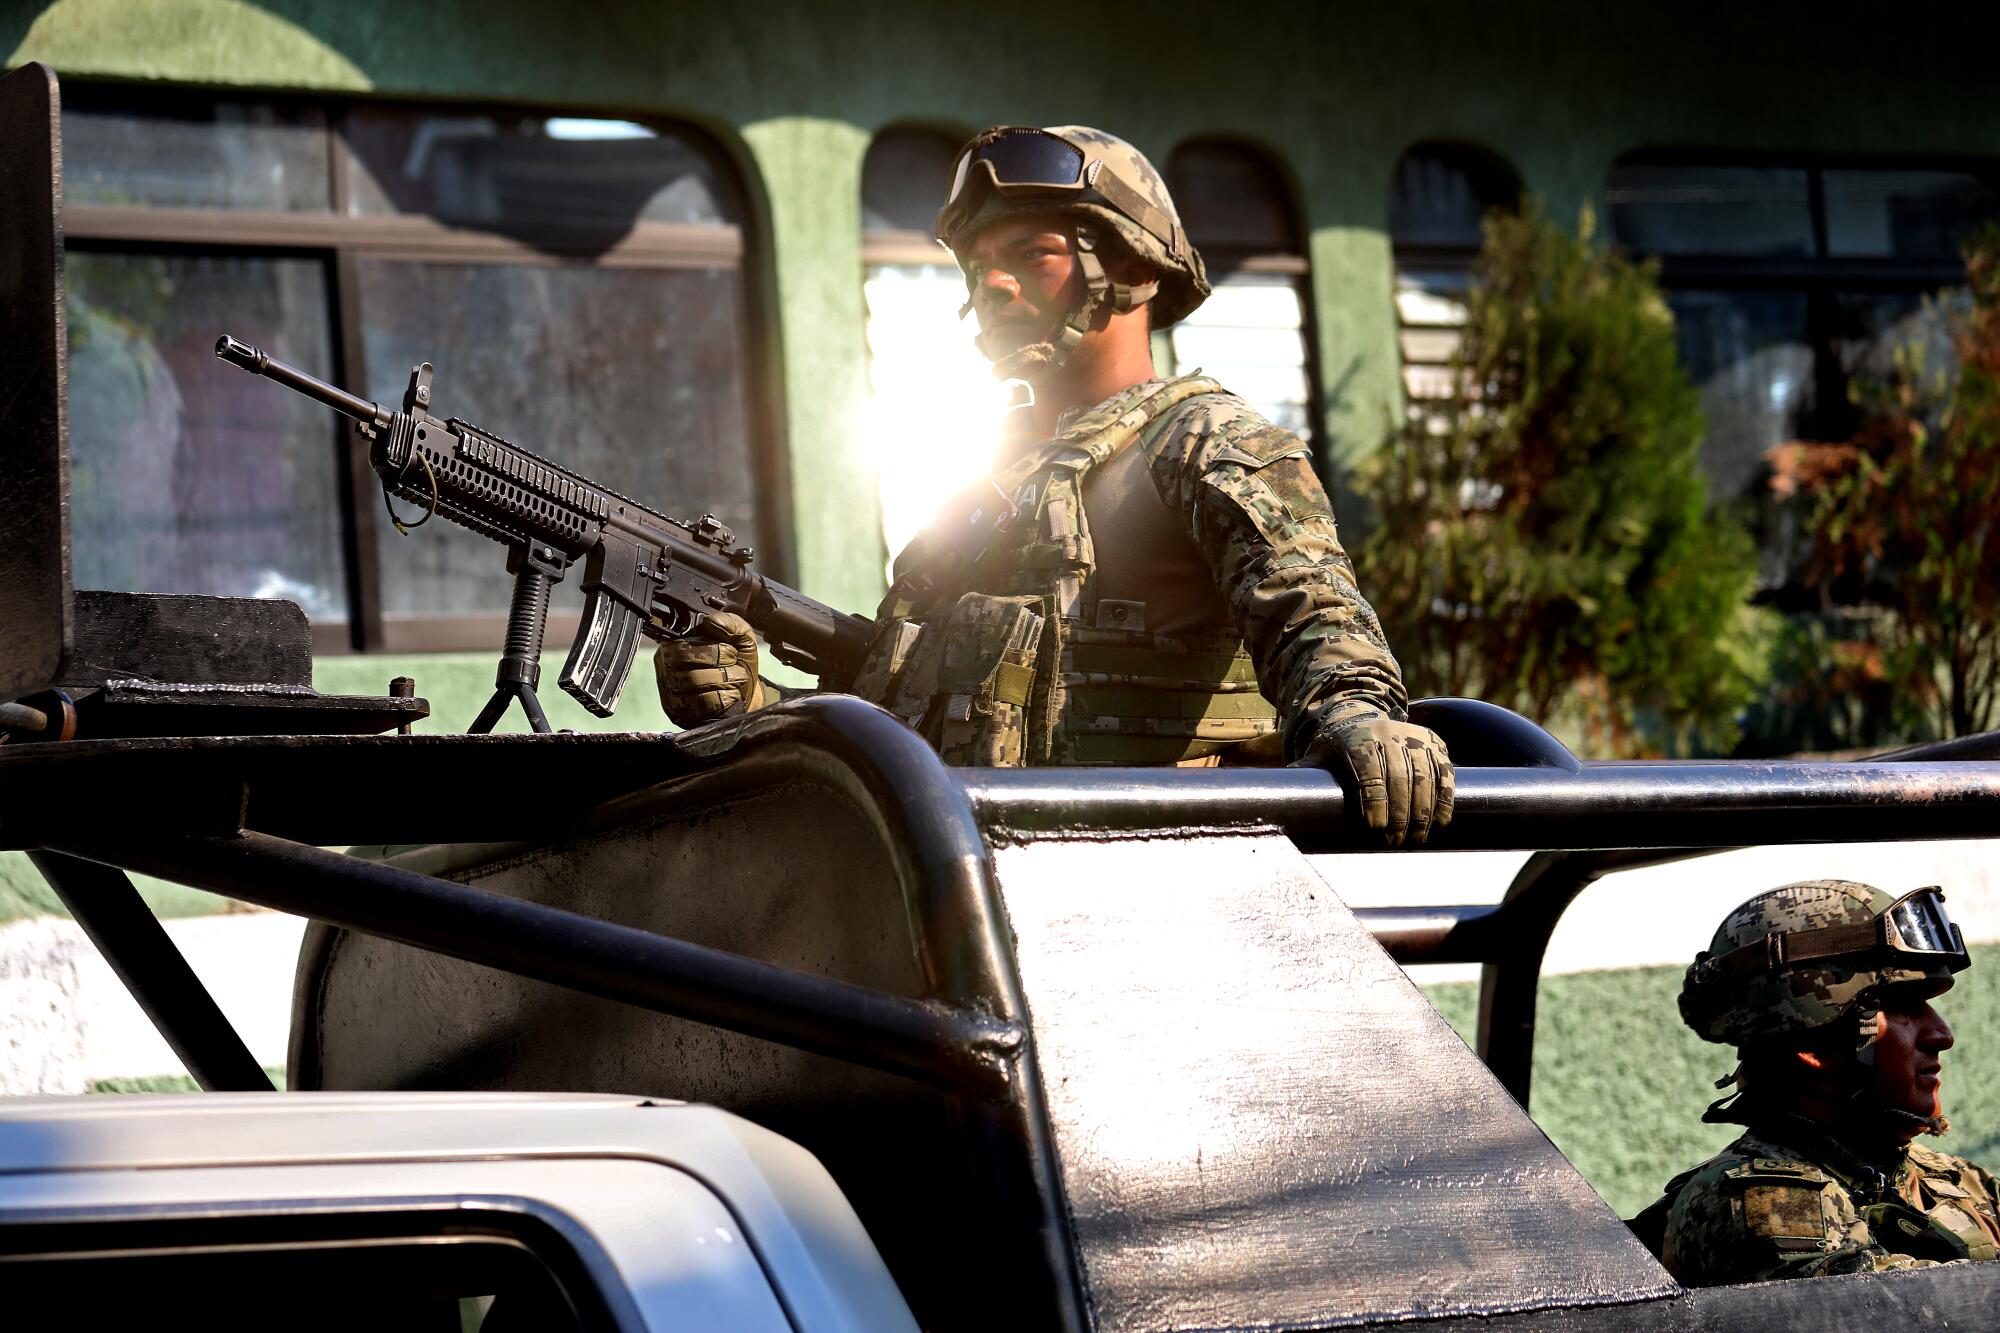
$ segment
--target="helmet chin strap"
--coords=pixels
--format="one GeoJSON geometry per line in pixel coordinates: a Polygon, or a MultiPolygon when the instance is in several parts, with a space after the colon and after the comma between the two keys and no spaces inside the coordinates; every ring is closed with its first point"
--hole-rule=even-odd
{"type": "MultiPolygon", "coordinates": [[[[992,362],[991,371],[1000,380],[1022,380],[1031,384],[1061,369],[1089,331],[1098,309],[1108,303],[1115,313],[1126,313],[1153,299],[1159,292],[1158,280],[1138,285],[1111,282],[1098,253],[1098,238],[1094,228],[1079,224],[1074,231],[1074,245],[1083,282],[1077,298],[1066,315],[1058,314],[1048,338],[997,357],[986,333],[974,338],[976,348],[992,362]]],[[[970,298],[960,312],[961,317],[973,307],[970,298]]]]}

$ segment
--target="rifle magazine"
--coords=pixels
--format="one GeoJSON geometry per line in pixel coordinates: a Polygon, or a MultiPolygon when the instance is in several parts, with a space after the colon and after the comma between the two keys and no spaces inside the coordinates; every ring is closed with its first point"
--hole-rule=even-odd
{"type": "Polygon", "coordinates": [[[643,616],[600,586],[587,592],[582,626],[564,666],[560,681],[561,688],[596,716],[609,717],[614,713],[627,681],[644,626],[643,616]]]}

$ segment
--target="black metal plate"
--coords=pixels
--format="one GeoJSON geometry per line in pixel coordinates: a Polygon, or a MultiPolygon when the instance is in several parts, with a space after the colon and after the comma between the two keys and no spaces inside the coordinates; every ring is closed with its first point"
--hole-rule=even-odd
{"type": "Polygon", "coordinates": [[[1273,834],[1101,840],[1060,838],[995,848],[995,869],[1008,912],[1081,1263],[1099,1332],[1322,1327],[1335,1321],[1554,1309],[1592,1301],[1640,1302],[1674,1294],[1673,1281],[1534,1125],[1285,838],[1273,834]]]}
{"type": "Polygon", "coordinates": [[[60,178],[60,105],[56,78],[48,67],[34,62],[0,80],[0,479],[0,658],[0,701],[16,699],[55,684],[71,651],[73,635],[68,515],[66,356],[60,178]]]}
{"type": "Polygon", "coordinates": [[[157,686],[118,683],[106,687],[78,701],[78,739],[220,736],[371,735],[426,719],[430,713],[424,699],[368,696],[326,696],[302,687],[253,685],[157,686]]]}
{"type": "MultiPolygon", "coordinates": [[[[310,626],[302,610],[293,602],[271,599],[80,590],[74,594],[73,656],[59,683],[71,690],[99,686],[113,680],[173,683],[310,687],[312,680],[310,626]]],[[[198,731],[117,734],[210,734],[198,731]]]]}

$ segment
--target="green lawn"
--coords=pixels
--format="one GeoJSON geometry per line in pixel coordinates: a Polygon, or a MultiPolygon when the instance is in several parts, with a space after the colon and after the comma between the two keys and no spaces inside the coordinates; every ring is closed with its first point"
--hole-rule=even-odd
{"type": "MultiPolygon", "coordinates": [[[[0,851],[0,923],[29,917],[69,915],[64,907],[22,851],[0,851]]],[[[142,896],[160,917],[179,917],[203,915],[230,910],[229,900],[207,893],[134,874],[133,881],[142,896]]]]}
{"type": "MultiPolygon", "coordinates": [[[[1740,1131],[1734,1126],[1701,1124],[1701,1111],[1720,1094],[1712,1083],[1734,1067],[1731,1049],[1702,1042],[1679,1023],[1675,1000],[1681,984],[1680,968],[1655,968],[1583,973],[1545,979],[1541,986],[1531,1111],[1540,1126],[1621,1216],[1631,1216],[1653,1200],[1666,1179],[1718,1150],[1740,1131]]],[[[1938,1006],[1955,1028],[1959,1045],[1945,1057],[1945,1110],[1957,1127],[1935,1145],[1991,1166],[2000,1158],[2000,944],[1973,946],[1974,965],[1938,1006]]],[[[1460,1033],[1469,1036],[1474,1029],[1478,988],[1472,982],[1424,986],[1426,993],[1460,1033]]]]}
{"type": "MultiPolygon", "coordinates": [[[[94,1094],[184,1093],[191,1093],[200,1090],[193,1077],[182,1074],[99,1079],[91,1082],[85,1091],[94,1094]]],[[[286,1090],[286,1072],[282,1066],[268,1066],[263,1069],[277,1091],[286,1090]]]]}

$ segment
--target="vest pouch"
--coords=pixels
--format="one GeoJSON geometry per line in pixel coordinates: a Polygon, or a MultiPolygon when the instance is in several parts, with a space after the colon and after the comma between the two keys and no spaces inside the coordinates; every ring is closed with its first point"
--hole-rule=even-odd
{"type": "Polygon", "coordinates": [[[1991,1260],[2000,1255],[2000,1246],[1982,1225],[1976,1215],[1955,1204],[1934,1210],[1931,1215],[1937,1223],[1957,1236],[1966,1246],[1968,1258],[1979,1261],[1991,1260]]]}
{"type": "Polygon", "coordinates": [[[1072,765],[1141,765],[1283,761],[1276,709],[1261,695],[1253,661],[1233,629],[1175,636],[1067,624],[1055,677],[1060,686],[1061,732],[1055,762],[1072,765]]]}
{"type": "Polygon", "coordinates": [[[1921,1190],[1930,1203],[1925,1212],[1935,1221],[1961,1238],[1966,1244],[1969,1258],[1982,1261],[1995,1258],[2000,1252],[1996,1242],[1993,1222],[1982,1214],[1970,1194],[1952,1181],[1935,1176],[1921,1179],[1921,1190]]]}
{"type": "Polygon", "coordinates": [[[1917,1258],[1948,1262],[1970,1258],[1968,1241],[1943,1223],[1906,1203],[1898,1201],[1887,1201],[1870,1205],[1860,1211],[1877,1244],[1888,1250],[1917,1258]]]}
{"type": "Polygon", "coordinates": [[[861,667],[847,692],[899,714],[914,725],[928,703],[928,691],[912,711],[900,697],[902,684],[923,637],[924,623],[908,617],[897,617],[884,622],[876,632],[861,667]]]}
{"type": "MultiPolygon", "coordinates": [[[[941,624],[930,627],[938,646],[934,691],[920,729],[948,763],[964,766],[1015,767],[1024,763],[1028,708],[1033,691],[1038,646],[1043,630],[1042,599],[1034,596],[995,596],[968,592],[941,624]]],[[[908,684],[917,684],[912,671],[908,684]]]]}

